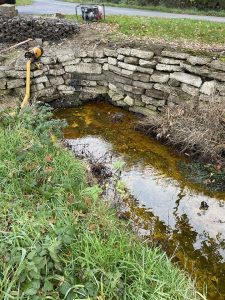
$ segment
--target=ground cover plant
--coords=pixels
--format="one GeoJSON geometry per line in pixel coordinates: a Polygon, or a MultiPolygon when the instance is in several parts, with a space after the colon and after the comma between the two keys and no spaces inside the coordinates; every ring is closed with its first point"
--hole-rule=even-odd
{"type": "Polygon", "coordinates": [[[199,43],[216,44],[224,44],[225,28],[225,23],[221,23],[184,19],[169,19],[159,18],[141,17],[119,16],[107,16],[105,22],[119,26],[118,27],[118,31],[130,37],[155,37],[162,38],[166,41],[183,40],[191,41],[199,43]]]}
{"type": "Polygon", "coordinates": [[[166,256],[157,249],[149,248],[128,230],[129,224],[119,222],[107,203],[102,200],[100,196],[101,190],[98,186],[87,184],[85,167],[79,160],[75,159],[72,153],[63,147],[57,138],[60,134],[61,122],[51,119],[51,114],[48,108],[37,108],[32,107],[21,113],[8,114],[3,112],[0,117],[0,265],[0,291],[1,299],[31,300],[52,299],[146,299],[159,300],[198,299],[202,298],[195,290],[194,284],[183,272],[176,268],[166,256]]]}
{"type": "Polygon", "coordinates": [[[33,1],[31,0],[16,0],[16,5],[28,5],[32,4],[33,1]]]}

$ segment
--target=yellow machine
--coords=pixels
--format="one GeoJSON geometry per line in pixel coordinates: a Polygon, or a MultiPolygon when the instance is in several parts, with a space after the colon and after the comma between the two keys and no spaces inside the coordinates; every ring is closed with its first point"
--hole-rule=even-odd
{"type": "Polygon", "coordinates": [[[39,46],[38,47],[34,47],[34,48],[30,50],[25,53],[25,58],[28,60],[26,66],[26,93],[21,105],[21,109],[29,105],[30,93],[30,76],[31,66],[32,62],[33,62],[39,59],[43,54],[43,48],[39,46]]]}

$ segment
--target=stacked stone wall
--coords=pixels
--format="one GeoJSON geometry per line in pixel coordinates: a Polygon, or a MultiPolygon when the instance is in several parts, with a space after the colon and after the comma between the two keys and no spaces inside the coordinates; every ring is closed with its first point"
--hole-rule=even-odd
{"type": "MultiPolygon", "coordinates": [[[[166,107],[180,104],[201,105],[212,101],[216,104],[225,101],[225,62],[208,57],[193,56],[187,53],[172,51],[162,51],[156,54],[152,51],[128,48],[108,49],[95,48],[91,50],[83,49],[66,49],[46,54],[41,60],[41,68],[37,69],[33,64],[31,85],[32,99],[49,102],[60,99],[62,106],[68,101],[73,105],[73,99],[84,101],[95,99],[102,96],[110,100],[115,105],[127,108],[131,111],[141,113],[145,115],[163,111],[166,107]]],[[[0,96],[5,97],[9,95],[18,95],[22,98],[25,92],[26,63],[23,58],[19,58],[11,67],[0,67],[0,96]]]]}
{"type": "Polygon", "coordinates": [[[2,17],[0,13],[0,42],[20,42],[29,38],[40,38],[46,40],[59,40],[66,37],[79,32],[79,27],[77,23],[71,21],[63,20],[56,18],[52,18],[28,17],[30,16],[25,17],[19,16],[11,18],[3,16],[2,17]]]}

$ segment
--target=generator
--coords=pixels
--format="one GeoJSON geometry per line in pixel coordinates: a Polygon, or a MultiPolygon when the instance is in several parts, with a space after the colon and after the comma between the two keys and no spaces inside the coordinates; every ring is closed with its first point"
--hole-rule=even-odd
{"type": "Polygon", "coordinates": [[[76,18],[78,22],[79,11],[80,11],[83,22],[88,23],[93,22],[97,22],[103,19],[105,19],[105,5],[103,4],[80,4],[75,7],[76,14],[76,18]]]}

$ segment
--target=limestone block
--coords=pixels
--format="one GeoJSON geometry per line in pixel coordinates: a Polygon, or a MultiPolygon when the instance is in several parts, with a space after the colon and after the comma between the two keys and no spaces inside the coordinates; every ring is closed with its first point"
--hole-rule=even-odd
{"type": "Polygon", "coordinates": [[[216,81],[212,80],[214,81],[208,81],[204,82],[200,90],[200,92],[206,95],[210,96],[215,94],[216,90],[216,81]]]}
{"type": "Polygon", "coordinates": [[[134,57],[130,56],[132,57],[125,57],[124,59],[124,63],[136,65],[138,64],[139,60],[138,58],[134,57]]]}
{"type": "Polygon", "coordinates": [[[109,89],[117,93],[122,94],[122,90],[115,85],[110,83],[109,84],[109,89]]]}
{"type": "Polygon", "coordinates": [[[96,58],[93,60],[97,63],[103,64],[108,62],[108,58],[96,58]]]}
{"type": "Polygon", "coordinates": [[[111,90],[109,90],[108,94],[110,98],[114,101],[120,101],[124,99],[124,95],[117,93],[111,90]]]}
{"type": "Polygon", "coordinates": [[[190,58],[189,56],[187,60],[190,64],[195,65],[204,65],[210,63],[211,59],[212,58],[206,57],[190,56],[190,58]]]}
{"type": "Polygon", "coordinates": [[[199,89],[190,85],[183,83],[181,85],[182,92],[183,91],[188,94],[195,97],[199,95],[199,89]]]}
{"type": "Polygon", "coordinates": [[[225,73],[215,72],[210,72],[210,74],[208,76],[209,78],[216,79],[216,80],[225,82],[225,73]]]}
{"type": "Polygon", "coordinates": [[[6,81],[7,83],[6,79],[1,79],[0,82],[0,90],[5,90],[6,88],[6,81]]]}
{"type": "Polygon", "coordinates": [[[85,63],[89,63],[93,62],[93,58],[88,58],[90,57],[86,58],[82,58],[82,61],[85,63]]]}
{"type": "Polygon", "coordinates": [[[134,105],[134,99],[129,96],[126,96],[124,99],[124,101],[127,105],[132,106],[134,105]]]}
{"type": "Polygon", "coordinates": [[[117,75],[114,74],[110,72],[107,76],[108,76],[109,81],[114,81],[124,84],[131,85],[132,83],[132,79],[125,77],[117,75]],[[113,75],[111,78],[111,74],[113,75]]]}
{"type": "Polygon", "coordinates": [[[148,105],[153,105],[157,107],[160,106],[164,106],[166,104],[166,100],[156,99],[155,99],[151,97],[147,97],[146,95],[142,95],[142,101],[148,105]]]}
{"type": "Polygon", "coordinates": [[[136,49],[132,49],[131,52],[131,56],[133,56],[143,59],[150,59],[154,56],[154,52],[150,51],[145,51],[136,49]]]}
{"type": "Polygon", "coordinates": [[[108,69],[113,72],[117,74],[121,74],[121,68],[120,68],[116,66],[110,65],[108,63],[108,69]]]}
{"type": "Polygon", "coordinates": [[[178,87],[182,84],[180,82],[175,79],[170,78],[168,84],[170,86],[174,87],[178,87]]]}
{"type": "Polygon", "coordinates": [[[169,81],[169,76],[170,78],[169,74],[159,73],[153,73],[150,78],[150,81],[154,82],[165,83],[169,81]]]}
{"type": "Polygon", "coordinates": [[[21,79],[17,79],[13,80],[8,80],[7,83],[7,88],[10,89],[16,88],[20,87],[25,86],[25,80],[21,79]]]}
{"type": "Polygon", "coordinates": [[[119,61],[123,61],[125,57],[124,55],[120,54],[117,56],[117,58],[119,61]]]}
{"type": "Polygon", "coordinates": [[[65,70],[63,68],[61,69],[50,69],[48,72],[49,75],[58,76],[65,74],[65,70]]]}
{"type": "Polygon", "coordinates": [[[142,67],[148,67],[146,68],[151,67],[149,68],[156,66],[157,62],[153,60],[154,61],[143,60],[145,59],[140,59],[139,61],[139,65],[142,67]]]}
{"type": "Polygon", "coordinates": [[[163,64],[176,65],[181,65],[179,64],[183,61],[181,60],[171,58],[159,57],[158,60],[159,63],[163,64]]]}
{"type": "Polygon", "coordinates": [[[206,77],[210,77],[209,76],[212,71],[209,68],[205,67],[201,67],[189,65],[184,63],[180,63],[182,64],[180,65],[182,69],[194,74],[199,75],[206,77]]]}
{"type": "Polygon", "coordinates": [[[53,76],[49,76],[49,80],[52,86],[64,85],[62,84],[64,84],[64,80],[62,76],[55,76],[57,77],[53,76]]]}
{"type": "Polygon", "coordinates": [[[74,49],[75,51],[74,52],[75,58],[82,58],[87,57],[87,52],[83,49],[76,48],[74,49]]]}
{"type": "Polygon", "coordinates": [[[84,63],[82,62],[76,65],[66,66],[65,67],[65,71],[71,73],[76,72],[74,73],[83,74],[101,74],[102,72],[102,68],[100,64],[94,63],[84,63]]]}
{"type": "Polygon", "coordinates": [[[97,86],[95,87],[85,87],[81,90],[84,92],[87,92],[88,93],[101,95],[109,93],[108,92],[108,88],[103,86],[97,86]]]}
{"type": "Polygon", "coordinates": [[[129,111],[141,114],[148,117],[149,116],[155,115],[157,113],[145,107],[133,106],[134,107],[130,107],[129,110],[129,111]]]}
{"type": "Polygon", "coordinates": [[[153,85],[153,83],[147,83],[139,81],[133,81],[133,85],[140,88],[147,89],[152,89],[153,85]]]}
{"type": "Polygon", "coordinates": [[[153,98],[160,99],[164,100],[165,99],[168,97],[168,93],[167,95],[165,92],[153,89],[149,90],[146,90],[146,95],[153,98]]]}
{"type": "Polygon", "coordinates": [[[179,59],[183,59],[183,60],[188,58],[190,55],[186,53],[175,52],[169,51],[162,51],[161,55],[167,57],[169,57],[179,59]]]}
{"type": "Polygon", "coordinates": [[[146,108],[153,111],[157,111],[157,107],[154,105],[146,105],[146,108]]]}
{"type": "Polygon", "coordinates": [[[38,77],[33,79],[32,82],[32,84],[36,84],[49,82],[48,81],[48,80],[47,76],[41,76],[43,77],[38,77]]]}
{"type": "Polygon", "coordinates": [[[170,78],[176,79],[176,80],[181,82],[184,83],[189,84],[196,87],[200,87],[202,83],[202,79],[198,76],[193,75],[181,72],[176,72],[171,74],[170,73],[170,78]]]}
{"type": "Polygon", "coordinates": [[[0,69],[0,79],[6,77],[5,71],[1,71],[0,69]]]}
{"type": "Polygon", "coordinates": [[[209,65],[210,67],[221,71],[225,71],[225,62],[219,61],[220,60],[216,60],[212,61],[209,65]]]}
{"type": "Polygon", "coordinates": [[[75,92],[75,88],[71,86],[65,85],[60,85],[56,87],[58,88],[57,89],[60,91],[68,91],[75,92]]]}
{"type": "Polygon", "coordinates": [[[104,56],[104,50],[102,49],[94,49],[87,51],[87,56],[93,58],[103,58],[104,56]]]}
{"type": "Polygon", "coordinates": [[[115,65],[116,67],[117,63],[117,59],[113,57],[108,57],[108,64],[113,65],[115,65]]]}
{"type": "Polygon", "coordinates": [[[64,67],[70,65],[75,65],[81,62],[81,58],[78,58],[68,61],[62,63],[62,67],[63,65],[64,67]]]}
{"type": "Polygon", "coordinates": [[[121,75],[125,76],[132,77],[132,76],[134,73],[134,71],[126,70],[127,69],[122,69],[121,71],[121,75]]]}
{"type": "Polygon", "coordinates": [[[45,87],[43,83],[38,84],[32,85],[31,86],[31,92],[34,92],[39,91],[44,89],[45,87]]]}
{"type": "Polygon", "coordinates": [[[117,51],[118,54],[127,55],[125,56],[130,56],[131,54],[131,49],[129,48],[118,48],[117,51]]]}
{"type": "Polygon", "coordinates": [[[51,57],[43,56],[45,57],[41,57],[40,62],[45,65],[54,64],[58,63],[57,62],[57,58],[55,57],[51,57]]]}
{"type": "Polygon", "coordinates": [[[74,59],[75,57],[73,52],[68,53],[58,54],[57,53],[57,58],[60,63],[70,61],[74,59]]]}
{"type": "Polygon", "coordinates": [[[138,95],[142,95],[144,93],[144,89],[139,87],[133,86],[132,91],[133,94],[138,95]]]}
{"type": "Polygon", "coordinates": [[[176,65],[159,64],[158,64],[156,66],[156,70],[162,71],[173,72],[181,71],[181,67],[176,65]]]}
{"type": "Polygon", "coordinates": [[[173,93],[176,89],[168,85],[157,83],[154,84],[154,89],[159,90],[157,91],[161,91],[168,94],[173,93]]]}
{"type": "Polygon", "coordinates": [[[104,50],[104,54],[109,57],[109,56],[112,57],[117,57],[117,51],[112,49],[109,49],[105,48],[104,50]]]}
{"type": "Polygon", "coordinates": [[[110,70],[109,69],[109,67],[108,63],[105,63],[103,66],[103,70],[106,71],[110,70]]]}
{"type": "Polygon", "coordinates": [[[130,92],[132,92],[133,86],[128,85],[124,85],[124,90],[130,92]]]}
{"type": "Polygon", "coordinates": [[[137,71],[141,73],[150,74],[150,75],[155,71],[151,68],[146,68],[138,66],[137,67],[137,71]]]}
{"type": "Polygon", "coordinates": [[[134,81],[136,81],[149,82],[150,78],[150,75],[141,73],[134,73],[132,77],[134,81]]]}
{"type": "Polygon", "coordinates": [[[122,68],[123,69],[125,69],[131,71],[136,71],[137,70],[137,66],[135,65],[127,64],[123,62],[118,62],[118,66],[122,68]]]}
{"type": "Polygon", "coordinates": [[[19,79],[25,79],[26,77],[26,71],[20,71],[10,70],[6,70],[5,73],[7,77],[9,77],[19,79]]]}
{"type": "Polygon", "coordinates": [[[145,102],[144,104],[141,100],[135,99],[134,105],[136,106],[143,107],[145,106],[145,102]]]}

